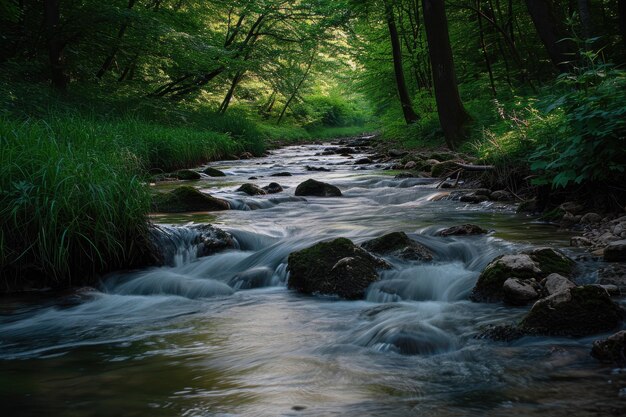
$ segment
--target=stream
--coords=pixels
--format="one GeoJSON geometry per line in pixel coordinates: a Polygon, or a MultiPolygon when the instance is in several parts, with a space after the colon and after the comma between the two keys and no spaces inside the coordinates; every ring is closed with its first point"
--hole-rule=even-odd
{"type": "MultiPolygon", "coordinates": [[[[492,202],[471,205],[443,197],[447,191],[436,188],[436,180],[421,178],[396,179],[378,165],[353,165],[351,160],[338,155],[319,155],[329,144],[284,147],[263,158],[210,163],[227,173],[227,177],[205,178],[189,183],[229,202],[233,211],[153,216],[153,222],[164,225],[210,223],[233,234],[240,247],[196,260],[192,249],[181,244],[174,266],[111,274],[97,287],[69,293],[3,296],[0,305],[0,399],[4,416],[481,416],[601,416],[626,414],[626,370],[600,364],[589,355],[592,341],[607,335],[576,338],[525,337],[509,344],[476,338],[486,325],[516,322],[528,309],[469,302],[468,296],[481,270],[496,256],[533,246],[559,247],[574,257],[577,253],[568,248],[569,234],[515,211],[515,206],[492,202]],[[425,263],[388,259],[395,267],[369,288],[365,301],[343,301],[333,297],[300,295],[286,288],[288,254],[318,242],[342,236],[359,243],[392,231],[403,231],[435,253],[435,262],[425,263]],[[311,177],[340,187],[342,198],[294,197],[295,186],[311,177]],[[470,222],[493,231],[486,236],[435,237],[437,229],[470,222]],[[250,197],[234,191],[246,181],[262,186],[278,181],[286,191],[273,195],[250,197]],[[327,172],[308,172],[306,166],[328,168],[327,172]],[[269,177],[278,172],[290,172],[293,176],[269,177]]],[[[594,283],[594,265],[586,265],[576,281],[594,283]]],[[[166,183],[156,186],[166,189],[175,185],[166,183]]]]}

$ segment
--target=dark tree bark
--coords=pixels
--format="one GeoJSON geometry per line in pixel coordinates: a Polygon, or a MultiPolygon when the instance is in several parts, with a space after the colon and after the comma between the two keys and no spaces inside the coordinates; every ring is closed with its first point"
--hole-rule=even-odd
{"type": "Polygon", "coordinates": [[[617,0],[617,10],[619,17],[619,29],[622,35],[622,41],[624,44],[625,49],[626,47],[626,0],[617,0]]]}
{"type": "Polygon", "coordinates": [[[225,114],[234,95],[235,90],[239,83],[242,79],[245,71],[241,71],[236,73],[232,80],[231,85],[218,111],[221,114],[225,114]]]}
{"type": "Polygon", "coordinates": [[[446,139],[446,143],[450,149],[454,149],[459,141],[465,138],[467,124],[471,119],[461,101],[456,80],[452,52],[449,37],[448,27],[443,0],[422,0],[423,7],[424,21],[432,66],[434,89],[439,118],[446,139]]]}
{"type": "Polygon", "coordinates": [[[592,24],[590,8],[589,0],[578,0],[578,9],[582,25],[583,33],[584,37],[588,39],[592,36],[592,24]]]}
{"type": "Polygon", "coordinates": [[[65,73],[63,51],[65,44],[62,38],[59,30],[60,20],[60,0],[44,0],[43,4],[44,8],[44,22],[50,68],[50,77],[53,87],[61,91],[66,90],[69,79],[65,73]]]}
{"type": "Polygon", "coordinates": [[[302,77],[298,83],[287,101],[284,106],[281,112],[277,121],[277,124],[280,124],[285,114],[291,103],[296,96],[300,88],[307,78],[313,64],[317,53],[317,49],[314,49],[308,62],[307,67],[302,77]]]}
{"type": "MultiPolygon", "coordinates": [[[[121,41],[125,34],[127,29],[128,29],[129,23],[127,19],[120,25],[115,43],[110,52],[101,66],[96,75],[97,78],[100,78],[109,70],[115,59],[115,57],[120,48],[121,41]]],[[[134,6],[137,0],[128,0],[127,10],[131,10],[134,6]]]]}
{"type": "Polygon", "coordinates": [[[407,124],[413,123],[419,120],[419,118],[412,108],[412,104],[404,76],[402,61],[402,55],[400,41],[391,4],[387,0],[385,3],[386,18],[389,31],[392,50],[394,69],[397,88],[405,120],[407,124]]]}
{"type": "Polygon", "coordinates": [[[552,63],[557,68],[562,72],[566,72],[570,70],[571,66],[569,62],[573,57],[573,51],[568,41],[562,41],[567,35],[561,26],[559,20],[556,16],[554,6],[552,0],[526,0],[527,7],[538,34],[544,45],[552,63]]]}
{"type": "Polygon", "coordinates": [[[482,21],[482,17],[480,12],[481,8],[481,1],[477,0],[476,5],[479,12],[476,15],[479,27],[479,38],[482,51],[488,73],[493,97],[497,97],[497,91],[495,85],[493,73],[490,60],[488,55],[486,46],[483,26],[482,21]]]}

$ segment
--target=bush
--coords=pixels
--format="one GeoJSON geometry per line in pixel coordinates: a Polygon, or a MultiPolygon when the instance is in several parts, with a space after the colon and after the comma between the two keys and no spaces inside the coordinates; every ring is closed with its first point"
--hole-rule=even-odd
{"type": "Polygon", "coordinates": [[[551,97],[545,111],[548,116],[559,115],[563,122],[554,136],[545,140],[530,156],[531,169],[539,173],[539,177],[534,183],[541,184],[551,183],[556,187],[564,187],[572,183],[578,184],[588,181],[597,181],[614,180],[624,177],[626,165],[626,72],[605,66],[588,69],[578,74],[564,74],[559,79],[558,85],[564,90],[560,95],[551,97]]]}

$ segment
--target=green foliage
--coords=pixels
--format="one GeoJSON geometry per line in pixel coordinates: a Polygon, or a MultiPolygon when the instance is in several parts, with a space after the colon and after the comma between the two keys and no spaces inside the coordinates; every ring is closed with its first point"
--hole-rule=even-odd
{"type": "Polygon", "coordinates": [[[67,121],[66,129],[60,129],[59,121],[52,123],[10,120],[3,117],[0,121],[0,258],[0,270],[6,279],[41,275],[52,280],[52,284],[85,282],[96,273],[137,263],[146,251],[147,223],[146,214],[149,207],[149,196],[141,180],[141,165],[138,159],[128,150],[104,143],[90,133],[81,133],[79,138],[75,137],[77,130],[70,126],[74,121],[67,121]]]}
{"type": "Polygon", "coordinates": [[[586,70],[578,74],[564,74],[559,79],[558,86],[564,90],[561,94],[551,97],[545,110],[548,116],[557,114],[561,117],[562,123],[553,137],[546,140],[529,156],[532,163],[531,168],[541,174],[535,183],[540,184],[551,183],[556,187],[564,187],[573,183],[579,184],[585,181],[615,180],[617,178],[625,178],[626,160],[626,72],[605,66],[586,70]]]}

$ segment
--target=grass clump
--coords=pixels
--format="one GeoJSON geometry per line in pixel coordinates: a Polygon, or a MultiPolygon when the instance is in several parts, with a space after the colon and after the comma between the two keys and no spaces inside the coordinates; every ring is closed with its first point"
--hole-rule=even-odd
{"type": "Polygon", "coordinates": [[[96,273],[143,263],[149,255],[147,212],[150,204],[149,194],[141,179],[141,162],[134,154],[123,148],[95,146],[94,140],[74,141],[71,130],[62,136],[55,127],[41,121],[18,121],[1,118],[0,123],[0,270],[6,286],[20,289],[34,281],[56,286],[89,282],[96,273]]]}

